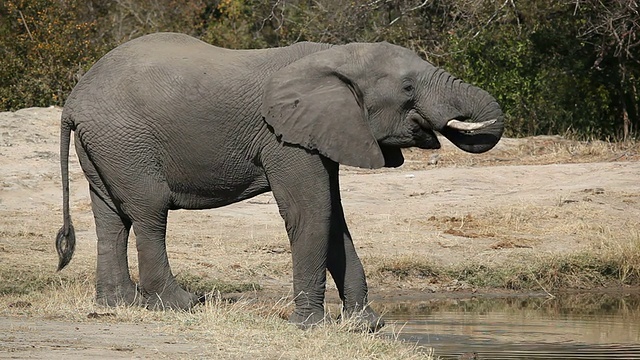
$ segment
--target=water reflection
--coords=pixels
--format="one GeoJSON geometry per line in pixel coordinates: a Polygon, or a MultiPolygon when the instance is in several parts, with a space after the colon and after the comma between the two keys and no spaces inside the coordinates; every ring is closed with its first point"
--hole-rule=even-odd
{"type": "Polygon", "coordinates": [[[443,359],[457,359],[462,353],[478,352],[480,359],[640,359],[640,295],[576,294],[549,299],[542,297],[476,298],[464,300],[440,300],[420,303],[412,302],[387,305],[385,318],[392,324],[386,331],[389,336],[398,331],[402,339],[435,349],[435,354],[443,359]]]}

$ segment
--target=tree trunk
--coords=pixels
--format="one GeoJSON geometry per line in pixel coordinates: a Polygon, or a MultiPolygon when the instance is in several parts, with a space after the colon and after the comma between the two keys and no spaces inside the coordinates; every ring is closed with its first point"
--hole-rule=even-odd
{"type": "Polygon", "coordinates": [[[627,109],[626,101],[623,100],[623,141],[626,142],[629,138],[631,125],[627,109]]]}
{"type": "Polygon", "coordinates": [[[630,114],[629,118],[630,134],[632,137],[636,137],[638,135],[635,133],[638,129],[638,125],[640,124],[640,109],[638,101],[638,94],[636,84],[636,82],[632,80],[630,83],[630,114]]]}

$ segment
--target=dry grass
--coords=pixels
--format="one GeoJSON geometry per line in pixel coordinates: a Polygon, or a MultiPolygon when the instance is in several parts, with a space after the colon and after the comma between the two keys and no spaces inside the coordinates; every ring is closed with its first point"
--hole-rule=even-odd
{"type": "MultiPolygon", "coordinates": [[[[318,359],[434,359],[430,350],[400,341],[397,334],[400,330],[390,325],[386,328],[384,337],[356,331],[350,322],[330,323],[309,331],[302,331],[284,321],[292,309],[290,298],[257,297],[253,296],[231,300],[220,295],[241,291],[260,292],[260,286],[255,283],[203,277],[200,272],[181,271],[177,279],[185,286],[195,291],[206,292],[212,300],[190,312],[168,311],[150,311],[136,307],[123,307],[109,308],[96,305],[94,298],[95,260],[94,249],[84,245],[79,247],[71,265],[62,272],[55,272],[56,261],[50,238],[43,235],[45,231],[35,224],[32,231],[20,230],[2,233],[0,239],[0,324],[2,317],[40,319],[76,324],[113,324],[131,328],[133,333],[140,324],[146,324],[145,331],[177,338],[200,349],[190,355],[180,355],[179,358],[201,358],[242,359],[246,358],[289,359],[309,358],[318,359]],[[36,250],[26,252],[19,249],[36,250]]],[[[115,340],[110,346],[119,351],[132,352],[137,350],[115,340]]],[[[336,308],[329,306],[333,318],[337,318],[336,308]]],[[[168,346],[160,342],[159,347],[168,346]]]]}
{"type": "MultiPolygon", "coordinates": [[[[533,205],[525,203],[503,207],[482,209],[473,214],[432,216],[423,221],[424,225],[438,229],[444,235],[486,244],[483,252],[456,263],[445,263],[411,255],[399,256],[370,256],[366,260],[370,277],[374,283],[386,284],[401,283],[403,287],[427,289],[432,291],[493,289],[548,291],[552,292],[567,289],[589,289],[626,286],[640,286],[640,223],[606,210],[611,206],[621,206],[620,211],[632,210],[638,194],[629,194],[625,197],[633,200],[629,203],[610,203],[603,191],[588,192],[573,199],[559,199],[555,205],[533,205]],[[550,237],[558,237],[558,242],[541,241],[550,237]],[[562,241],[572,241],[573,247],[568,247],[562,241]]],[[[626,196],[614,196],[619,199],[626,196]]]]}
{"type": "MultiPolygon", "coordinates": [[[[351,323],[330,323],[308,331],[302,331],[284,321],[281,316],[292,306],[286,298],[276,302],[243,300],[229,302],[213,295],[211,301],[191,312],[164,311],[150,311],[135,307],[104,308],[94,304],[93,280],[89,270],[85,269],[84,276],[71,278],[52,276],[42,286],[26,287],[22,291],[5,294],[0,297],[0,316],[24,316],[32,318],[62,319],[66,322],[118,324],[149,324],[159,333],[179,336],[205,349],[202,354],[194,354],[192,358],[239,358],[292,359],[306,358],[323,359],[357,359],[361,358],[392,359],[433,359],[430,350],[389,338],[384,339],[368,333],[354,331],[351,323]]],[[[31,279],[21,278],[24,284],[31,283],[31,279]]],[[[8,273],[3,263],[3,276],[8,273]]],[[[4,277],[19,282],[20,278],[4,277]]],[[[44,277],[39,273],[36,278],[44,277]]]]}
{"type": "Polygon", "coordinates": [[[530,256],[519,256],[516,262],[495,264],[471,262],[445,265],[436,264],[427,260],[410,257],[378,258],[368,258],[367,262],[371,268],[369,272],[374,281],[385,283],[405,283],[404,287],[435,291],[455,291],[466,290],[475,292],[479,289],[486,291],[499,290],[532,291],[543,291],[549,293],[571,289],[596,289],[627,286],[640,286],[640,237],[634,243],[623,245],[616,243],[590,248],[577,253],[565,254],[534,254],[530,256]]]}
{"type": "Polygon", "coordinates": [[[536,165],[566,163],[607,162],[614,161],[635,161],[640,160],[640,143],[635,141],[619,142],[610,142],[597,140],[591,141],[576,141],[557,136],[537,136],[524,139],[517,139],[503,138],[498,146],[491,151],[484,154],[470,154],[460,151],[445,139],[440,139],[443,145],[442,149],[426,153],[420,150],[408,149],[404,151],[405,157],[410,163],[406,164],[411,168],[421,168],[428,164],[426,156],[437,154],[438,162],[436,166],[440,167],[461,166],[492,165],[507,165],[511,164],[524,165],[536,165]]]}

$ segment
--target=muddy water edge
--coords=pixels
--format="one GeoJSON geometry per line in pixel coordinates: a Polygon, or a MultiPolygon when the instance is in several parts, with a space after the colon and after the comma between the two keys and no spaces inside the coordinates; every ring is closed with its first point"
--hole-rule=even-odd
{"type": "Polygon", "coordinates": [[[382,304],[386,313],[385,318],[390,325],[382,335],[398,337],[408,342],[432,348],[441,359],[458,359],[463,355],[473,358],[470,354],[477,353],[477,359],[640,359],[640,292],[635,290],[631,293],[618,292],[612,293],[581,293],[563,294],[552,298],[544,294],[502,297],[485,296],[457,299],[438,299],[427,301],[406,301],[382,304]]]}

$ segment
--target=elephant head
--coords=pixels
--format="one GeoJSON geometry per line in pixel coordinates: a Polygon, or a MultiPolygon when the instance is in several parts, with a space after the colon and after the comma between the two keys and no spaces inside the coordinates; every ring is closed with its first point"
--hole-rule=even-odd
{"type": "Polygon", "coordinates": [[[321,154],[339,163],[366,168],[379,168],[385,166],[400,166],[404,161],[400,148],[409,147],[436,149],[441,146],[434,131],[439,132],[461,149],[473,153],[488,152],[499,140],[503,131],[503,114],[498,103],[486,91],[466,83],[425,61],[408,49],[386,43],[354,43],[330,48],[306,56],[275,72],[267,81],[264,88],[262,111],[265,120],[282,142],[298,145],[321,154]]]}

